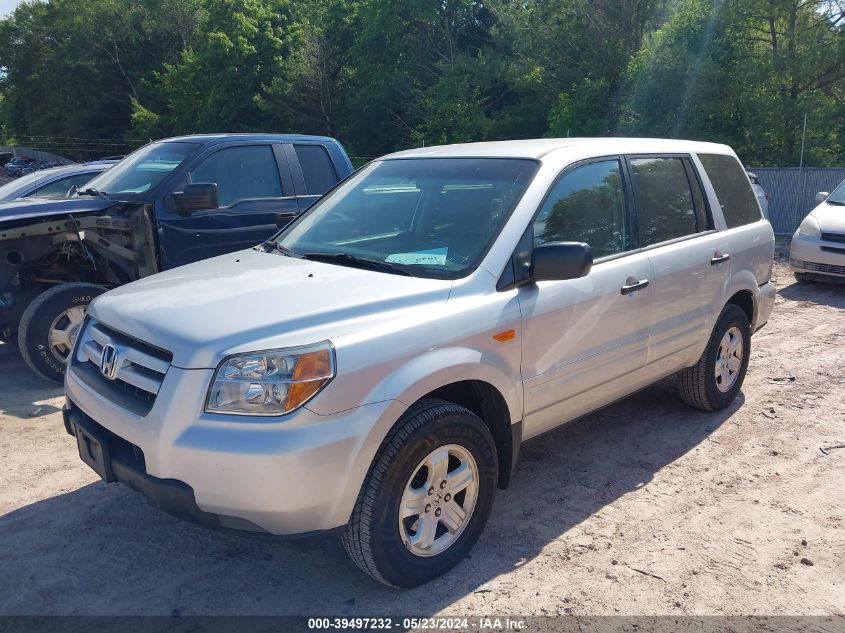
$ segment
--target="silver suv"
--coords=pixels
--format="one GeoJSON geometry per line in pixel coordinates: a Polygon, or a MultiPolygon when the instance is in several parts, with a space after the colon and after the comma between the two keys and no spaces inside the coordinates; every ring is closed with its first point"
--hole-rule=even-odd
{"type": "Polygon", "coordinates": [[[727,146],[671,140],[617,139],[545,139],[422,148],[390,155],[361,168],[273,238],[258,247],[178,268],[113,290],[93,301],[73,352],[66,380],[65,428],[77,438],[80,455],[105,481],[123,482],[166,511],[217,528],[290,536],[338,529],[355,564],[378,581],[402,587],[421,585],[457,564],[475,544],[489,516],[496,489],[508,486],[522,442],[676,373],[681,399],[700,410],[715,411],[729,406],[741,388],[749,358],[751,335],[768,320],[776,296],[771,276],[774,239],[740,163],[727,146]]]}

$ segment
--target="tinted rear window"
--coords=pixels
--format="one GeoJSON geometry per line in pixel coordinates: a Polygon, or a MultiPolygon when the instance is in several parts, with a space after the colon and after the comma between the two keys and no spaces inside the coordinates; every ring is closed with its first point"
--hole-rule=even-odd
{"type": "Polygon", "coordinates": [[[639,247],[647,246],[697,233],[699,229],[692,193],[682,158],[670,157],[633,158],[629,161],[637,204],[639,247]]]}
{"type": "Polygon", "coordinates": [[[761,220],[761,211],[754,192],[744,170],[740,164],[733,156],[712,154],[698,154],[700,160],[715,191],[728,228],[733,228],[761,220]]]}
{"type": "Polygon", "coordinates": [[[324,147],[319,145],[295,145],[294,149],[300,164],[305,183],[307,194],[312,195],[322,195],[337,183],[337,176],[328,153],[324,147]]]}

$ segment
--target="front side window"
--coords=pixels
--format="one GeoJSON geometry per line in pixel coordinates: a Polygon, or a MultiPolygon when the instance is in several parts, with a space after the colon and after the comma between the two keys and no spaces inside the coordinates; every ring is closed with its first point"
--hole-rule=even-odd
{"type": "Polygon", "coordinates": [[[268,145],[259,146],[237,146],[222,149],[212,154],[189,173],[189,183],[215,183],[218,188],[218,202],[220,207],[227,207],[240,201],[267,198],[277,198],[283,196],[279,172],[272,147],[268,145]]]}
{"type": "Polygon", "coordinates": [[[682,158],[674,157],[631,158],[630,165],[633,188],[637,203],[637,213],[639,246],[644,247],[694,234],[699,231],[697,215],[687,174],[682,158]]]}
{"type": "Polygon", "coordinates": [[[360,259],[384,263],[417,276],[454,279],[465,275],[475,268],[494,240],[527,187],[537,168],[537,161],[524,159],[428,158],[378,161],[366,167],[317,203],[285,229],[277,239],[279,245],[299,256],[323,256],[350,255],[360,259]]]}
{"type": "Polygon", "coordinates": [[[728,228],[733,228],[758,221],[762,218],[760,206],[743,168],[737,159],[730,155],[708,154],[699,154],[698,156],[714,189],[723,213],[728,228]]]}
{"type": "Polygon", "coordinates": [[[576,167],[564,173],[554,186],[534,222],[534,244],[538,245],[549,242],[566,241],[585,242],[590,245],[594,259],[623,252],[629,249],[629,236],[621,165],[619,160],[601,160],[576,167]]]}
{"type": "Polygon", "coordinates": [[[201,146],[195,143],[179,142],[159,142],[150,144],[134,152],[118,163],[89,182],[87,186],[115,199],[132,201],[141,200],[166,177],[201,146]]]}

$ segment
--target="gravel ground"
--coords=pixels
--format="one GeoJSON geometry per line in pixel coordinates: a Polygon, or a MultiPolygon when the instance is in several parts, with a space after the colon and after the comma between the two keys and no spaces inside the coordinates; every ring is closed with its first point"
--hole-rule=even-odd
{"type": "Polygon", "coordinates": [[[118,485],[105,485],[78,459],[74,440],[65,434],[60,421],[61,392],[27,373],[12,348],[0,347],[0,614],[295,614],[378,615],[489,614],[808,614],[841,614],[845,605],[845,448],[822,448],[845,444],[845,286],[796,285],[782,262],[775,267],[780,291],[772,321],[754,337],[752,357],[742,397],[724,413],[704,414],[684,407],[668,381],[526,444],[512,487],[498,495],[491,521],[470,559],[427,587],[402,592],[369,581],[350,564],[336,538],[297,542],[271,542],[221,534],[179,522],[147,506],[140,496],[118,485]]]}

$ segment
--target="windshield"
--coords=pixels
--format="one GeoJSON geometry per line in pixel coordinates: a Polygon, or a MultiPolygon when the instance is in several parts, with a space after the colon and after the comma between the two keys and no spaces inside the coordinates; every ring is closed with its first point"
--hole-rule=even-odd
{"type": "Polygon", "coordinates": [[[829,196],[826,201],[829,203],[840,205],[845,205],[845,181],[843,181],[829,196]]]}
{"type": "Polygon", "coordinates": [[[44,171],[40,172],[38,171],[22,176],[0,187],[0,201],[5,201],[12,200],[21,196],[35,188],[39,182],[45,181],[52,175],[51,172],[44,171]]]}
{"type": "Polygon", "coordinates": [[[466,275],[479,263],[519,200],[537,169],[537,162],[525,159],[425,158],[377,161],[364,168],[298,218],[277,237],[277,246],[299,256],[347,254],[362,259],[385,263],[416,276],[453,279],[466,275]]]}
{"type": "Polygon", "coordinates": [[[112,198],[132,201],[141,199],[198,148],[199,144],[179,142],[161,142],[150,144],[134,152],[98,177],[87,183],[86,188],[94,189],[112,198]]]}

